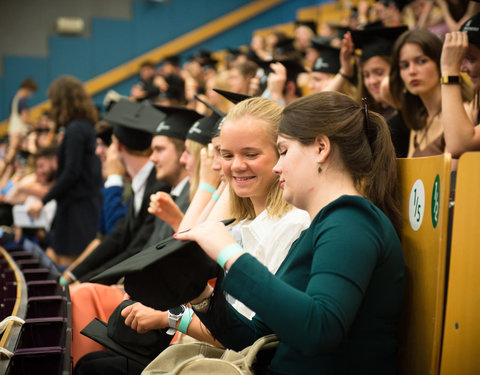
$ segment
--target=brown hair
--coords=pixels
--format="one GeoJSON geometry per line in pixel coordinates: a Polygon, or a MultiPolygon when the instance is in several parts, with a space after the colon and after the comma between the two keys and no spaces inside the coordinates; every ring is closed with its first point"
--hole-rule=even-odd
{"type": "Polygon", "coordinates": [[[36,81],[32,78],[28,77],[23,80],[20,85],[20,88],[27,89],[33,92],[36,92],[37,90],[37,85],[36,81]]]}
{"type": "Polygon", "coordinates": [[[368,122],[365,114],[364,107],[358,105],[352,98],[340,93],[327,91],[314,94],[298,99],[285,108],[279,126],[279,134],[295,139],[304,145],[309,145],[313,143],[318,135],[324,135],[329,138],[333,148],[337,149],[347,171],[351,175],[358,190],[384,212],[398,231],[400,227],[400,213],[398,203],[398,184],[395,153],[388,127],[383,117],[374,112],[368,111],[368,122]]]}
{"type": "Polygon", "coordinates": [[[92,99],[86,92],[81,82],[72,76],[62,76],[51,84],[48,90],[48,95],[51,101],[51,119],[55,122],[57,127],[68,125],[71,121],[76,120],[83,119],[95,124],[98,118],[98,112],[93,103],[92,99]]]}
{"type": "MultiPolygon", "coordinates": [[[[396,41],[393,47],[392,61],[390,75],[390,90],[393,98],[400,110],[407,126],[411,129],[416,130],[422,129],[426,126],[426,122],[428,115],[427,111],[420,97],[412,94],[407,90],[400,74],[399,59],[400,61],[400,52],[403,46],[408,43],[415,44],[419,46],[424,54],[436,63],[438,74],[438,79],[440,80],[440,61],[442,49],[442,42],[436,35],[427,30],[421,29],[404,32],[396,41]]],[[[466,84],[462,83],[462,97],[464,101],[471,100],[473,92],[466,84]]],[[[439,86],[441,81],[438,81],[439,86]]]]}
{"type": "Polygon", "coordinates": [[[256,74],[257,68],[255,64],[251,62],[246,62],[242,63],[238,63],[233,65],[232,69],[237,69],[242,76],[242,77],[247,78],[251,78],[255,76],[256,74]]]}
{"type": "MultiPolygon", "coordinates": [[[[225,119],[225,122],[231,120],[236,120],[248,116],[257,119],[265,128],[270,137],[272,145],[277,152],[276,143],[277,131],[283,107],[275,101],[263,98],[255,97],[241,102],[234,106],[225,119]]],[[[280,187],[278,176],[275,176],[267,197],[266,206],[267,214],[271,217],[280,217],[293,207],[283,199],[283,192],[280,187]]],[[[243,198],[236,195],[232,187],[230,186],[230,195],[231,213],[237,220],[252,219],[256,217],[254,208],[250,198],[243,198]]],[[[223,126],[220,135],[220,137],[223,130],[223,126]]]]}
{"type": "MultiPolygon", "coordinates": [[[[360,103],[362,98],[367,98],[367,102],[370,109],[377,112],[382,112],[383,110],[381,103],[375,101],[375,100],[372,96],[368,90],[365,85],[363,67],[364,63],[362,63],[360,67],[360,72],[358,82],[357,97],[357,102],[360,103]]],[[[381,59],[387,63],[391,68],[392,62],[392,57],[390,56],[377,55],[371,57],[377,57],[381,59]]]]}

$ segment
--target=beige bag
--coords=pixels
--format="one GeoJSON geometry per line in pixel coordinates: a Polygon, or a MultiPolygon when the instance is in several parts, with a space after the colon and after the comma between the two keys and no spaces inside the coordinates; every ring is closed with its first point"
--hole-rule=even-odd
{"type": "Polygon", "coordinates": [[[145,375],[163,374],[178,375],[204,374],[213,375],[253,375],[252,366],[256,359],[257,353],[261,350],[277,348],[278,344],[278,337],[273,334],[262,337],[252,345],[239,352],[219,348],[207,343],[199,342],[172,345],[166,349],[147,366],[141,374],[145,375]]]}

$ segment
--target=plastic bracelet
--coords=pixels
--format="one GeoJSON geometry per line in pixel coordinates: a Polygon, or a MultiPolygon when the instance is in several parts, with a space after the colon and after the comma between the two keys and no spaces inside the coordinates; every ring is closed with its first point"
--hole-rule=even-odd
{"type": "Polygon", "coordinates": [[[66,280],[63,276],[60,276],[59,281],[59,283],[65,286],[68,286],[68,282],[66,280]]]}
{"type": "Polygon", "coordinates": [[[349,80],[353,78],[353,74],[352,76],[349,76],[339,71],[338,74],[342,77],[347,80],[349,80]]]}
{"type": "Polygon", "coordinates": [[[223,268],[228,260],[234,255],[239,253],[244,252],[244,250],[238,243],[234,243],[227,246],[222,249],[217,258],[217,263],[223,268]]]}
{"type": "Polygon", "coordinates": [[[187,334],[187,331],[188,327],[192,320],[193,314],[194,313],[192,309],[187,307],[181,319],[178,327],[178,331],[183,332],[181,333],[187,334]]]}
{"type": "Polygon", "coordinates": [[[71,282],[76,282],[77,280],[77,279],[74,274],[70,271],[68,271],[67,274],[70,278],[73,281],[71,282]]]}
{"type": "Polygon", "coordinates": [[[213,194],[216,192],[216,188],[211,185],[202,182],[202,183],[199,184],[198,189],[199,190],[204,190],[209,192],[213,194]]]}
{"type": "Polygon", "coordinates": [[[218,201],[220,198],[219,194],[216,192],[214,192],[212,196],[212,198],[215,202],[219,202],[218,201]]]}

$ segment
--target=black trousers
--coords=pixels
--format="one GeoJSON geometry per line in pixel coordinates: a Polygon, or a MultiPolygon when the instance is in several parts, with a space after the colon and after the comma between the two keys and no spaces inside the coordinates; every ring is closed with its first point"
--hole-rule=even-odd
{"type": "Polygon", "coordinates": [[[98,351],[90,353],[82,357],[77,363],[74,370],[73,375],[140,375],[145,367],[137,362],[109,350],[98,351]]]}

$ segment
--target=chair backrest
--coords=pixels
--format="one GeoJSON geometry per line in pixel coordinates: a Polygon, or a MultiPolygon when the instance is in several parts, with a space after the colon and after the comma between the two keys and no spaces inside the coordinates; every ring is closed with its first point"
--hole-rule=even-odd
{"type": "Polygon", "coordinates": [[[453,221],[451,251],[447,299],[441,362],[441,374],[480,374],[480,293],[479,289],[480,281],[480,237],[479,233],[480,203],[480,152],[471,152],[461,156],[458,163],[453,221]]]}
{"type": "Polygon", "coordinates": [[[403,219],[401,237],[406,267],[404,312],[400,334],[399,359],[399,374],[418,375],[438,375],[443,320],[447,238],[451,154],[445,154],[438,156],[397,160],[401,189],[401,208],[403,219]]]}

